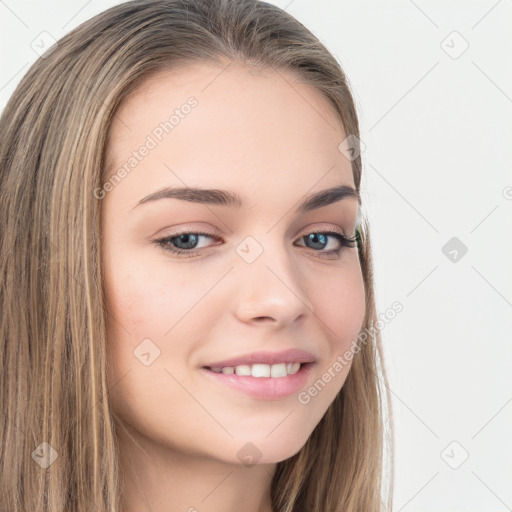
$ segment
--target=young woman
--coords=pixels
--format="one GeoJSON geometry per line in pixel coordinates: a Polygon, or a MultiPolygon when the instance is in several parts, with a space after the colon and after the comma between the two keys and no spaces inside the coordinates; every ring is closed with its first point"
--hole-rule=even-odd
{"type": "Polygon", "coordinates": [[[1,452],[0,501],[2,511],[132,511],[373,512],[391,509],[392,474],[385,474],[383,462],[391,419],[374,298],[369,227],[360,210],[361,164],[357,115],[344,72],[324,46],[299,22],[278,7],[253,0],[138,0],[117,5],[79,26],[43,54],[18,85],[0,120],[0,264],[1,452]]]}

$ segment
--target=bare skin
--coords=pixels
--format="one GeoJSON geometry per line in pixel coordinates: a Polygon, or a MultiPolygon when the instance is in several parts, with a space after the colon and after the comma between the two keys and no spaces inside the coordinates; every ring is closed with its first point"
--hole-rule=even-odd
{"type": "Polygon", "coordinates": [[[275,400],[255,398],[204,377],[202,367],[211,362],[262,350],[277,352],[294,347],[311,352],[316,359],[304,390],[309,389],[350,346],[362,327],[365,306],[364,285],[356,247],[344,247],[338,256],[331,252],[342,244],[329,234],[323,248],[305,235],[332,231],[354,236],[358,201],[350,197],[306,213],[296,213],[297,204],[307,195],[341,185],[354,186],[351,165],[337,147],[347,137],[333,109],[316,90],[298,83],[289,73],[270,71],[258,73],[234,62],[225,69],[201,63],[173,73],[163,72],[149,79],[122,104],[111,131],[108,152],[114,174],[170,114],[193,96],[198,104],[179,119],[179,123],[157,143],[103,199],[103,255],[107,309],[109,384],[114,411],[120,422],[119,441],[124,482],[124,511],[272,512],[269,489],[277,463],[291,457],[300,450],[341,389],[351,365],[347,364],[308,404],[299,403],[297,393],[275,400]],[[136,204],[144,197],[164,187],[195,187],[233,190],[245,200],[241,208],[167,198],[136,204]],[[179,234],[180,228],[192,233],[208,233],[187,246],[175,238],[173,248],[196,253],[192,258],[172,254],[154,240],[179,234]],[[248,442],[257,449],[253,466],[242,463],[239,450],[248,442]],[[235,250],[241,245],[251,251],[261,247],[262,253],[250,264],[235,250]],[[146,366],[134,353],[145,339],[146,360],[160,350],[159,356],[146,366]],[[243,246],[246,237],[252,237],[258,245],[243,246]]]}

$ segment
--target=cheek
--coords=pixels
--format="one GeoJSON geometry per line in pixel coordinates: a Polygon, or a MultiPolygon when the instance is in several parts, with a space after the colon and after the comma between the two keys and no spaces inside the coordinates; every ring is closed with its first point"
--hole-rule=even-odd
{"type": "Polygon", "coordinates": [[[346,271],[335,274],[328,280],[323,280],[323,288],[316,294],[316,311],[320,323],[324,328],[328,345],[328,353],[321,363],[318,373],[321,381],[315,390],[311,390],[311,399],[315,401],[320,408],[318,412],[322,414],[343,386],[352,365],[352,353],[363,325],[366,306],[364,282],[358,259],[346,271]]]}
{"type": "MultiPolygon", "coordinates": [[[[337,275],[332,275],[330,279],[323,280],[323,288],[317,292],[316,305],[321,322],[324,326],[332,349],[338,352],[343,351],[357,338],[363,323],[366,308],[364,281],[358,261],[347,271],[341,272],[337,275]]],[[[330,355],[335,357],[334,353],[330,355]]]]}
{"type": "Polygon", "coordinates": [[[140,263],[131,264],[119,259],[114,267],[109,268],[106,288],[107,304],[114,317],[112,321],[117,321],[116,331],[124,329],[132,334],[132,340],[146,338],[161,339],[179,320],[186,313],[187,307],[198,296],[192,281],[187,282],[179,272],[140,263]]]}
{"type": "Polygon", "coordinates": [[[106,263],[105,288],[107,311],[107,334],[106,347],[110,386],[114,386],[130,371],[123,387],[129,382],[143,384],[124,396],[131,396],[135,403],[136,397],[143,387],[151,388],[151,393],[158,393],[169,385],[169,377],[162,372],[164,367],[174,368],[173,360],[180,360],[186,357],[187,344],[172,342],[177,340],[173,328],[186,313],[186,306],[193,298],[194,294],[182,281],[182,276],[173,275],[154,265],[142,265],[140,259],[124,257],[121,251],[112,258],[115,264],[106,263]]]}
{"type": "Polygon", "coordinates": [[[185,411],[190,405],[190,397],[181,391],[174,379],[179,382],[186,378],[186,366],[180,363],[188,359],[190,347],[182,335],[180,319],[184,317],[197,295],[181,274],[164,269],[157,265],[143,265],[140,258],[129,258],[117,253],[114,265],[106,265],[105,292],[108,311],[106,348],[108,369],[108,382],[115,414],[125,422],[136,426],[142,432],[152,432],[151,436],[164,435],[148,424],[157,418],[157,423],[168,427],[173,421],[173,415],[176,409],[185,411]],[[144,354],[149,354],[148,359],[144,360],[144,354]],[[132,259],[140,264],[131,264],[132,259]]]}
{"type": "Polygon", "coordinates": [[[307,412],[303,425],[306,430],[312,431],[321,419],[344,385],[352,364],[352,351],[363,324],[365,313],[365,291],[363,278],[358,261],[348,270],[331,276],[331,279],[319,281],[324,285],[315,295],[315,312],[328,342],[328,350],[325,358],[320,362],[316,375],[316,379],[298,395],[298,401],[302,409],[307,412]]]}

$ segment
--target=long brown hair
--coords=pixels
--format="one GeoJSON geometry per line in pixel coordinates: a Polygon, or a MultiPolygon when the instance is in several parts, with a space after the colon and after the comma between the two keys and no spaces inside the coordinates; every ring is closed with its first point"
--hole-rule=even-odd
{"type": "MultiPolygon", "coordinates": [[[[106,381],[105,334],[106,315],[101,258],[101,201],[92,193],[103,185],[109,128],[123,99],[150,75],[194,62],[242,62],[256,67],[287,71],[320,91],[334,107],[347,134],[360,137],[356,111],[347,80],[339,64],[313,34],[287,12],[264,2],[253,0],[137,0],[114,6],[72,30],[37,60],[20,82],[0,117],[0,440],[0,509],[29,512],[99,511],[121,512],[121,486],[114,416],[109,404],[106,381]]],[[[270,492],[274,512],[374,512],[391,509],[393,478],[391,412],[375,306],[369,226],[364,217],[359,232],[359,256],[364,279],[366,307],[363,329],[373,334],[354,357],[346,382],[300,452],[278,464],[270,492]],[[387,484],[383,484],[386,445],[390,461],[387,484]]],[[[351,162],[355,186],[360,189],[362,167],[360,155],[351,162]]]]}

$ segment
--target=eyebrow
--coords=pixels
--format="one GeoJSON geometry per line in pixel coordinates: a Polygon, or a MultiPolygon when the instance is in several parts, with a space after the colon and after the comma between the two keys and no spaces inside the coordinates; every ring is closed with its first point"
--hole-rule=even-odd
{"type": "MultiPolygon", "coordinates": [[[[242,197],[230,190],[191,188],[177,188],[167,187],[148,195],[141,199],[132,209],[146,203],[166,198],[171,198],[183,200],[201,204],[206,204],[224,206],[240,209],[244,203],[242,197]]],[[[360,194],[353,187],[346,185],[341,185],[336,187],[323,190],[308,196],[302,200],[297,208],[296,213],[303,214],[340,201],[346,198],[355,198],[361,204],[360,194]]]]}

